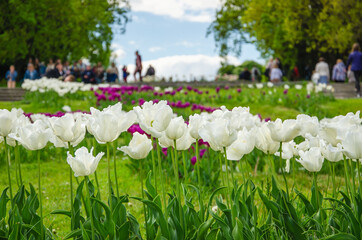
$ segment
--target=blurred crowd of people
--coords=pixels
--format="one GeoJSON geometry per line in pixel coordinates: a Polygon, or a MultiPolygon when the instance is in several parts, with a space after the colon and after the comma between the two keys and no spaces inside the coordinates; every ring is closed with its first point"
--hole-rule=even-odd
{"type": "MultiPolygon", "coordinates": [[[[116,65],[113,61],[107,69],[106,69],[100,61],[96,65],[86,64],[81,59],[72,63],[71,65],[69,61],[62,62],[61,59],[49,59],[48,63],[40,62],[38,58],[29,58],[24,76],[20,79],[23,81],[25,79],[36,80],[43,77],[52,78],[56,78],[68,82],[74,81],[78,79],[85,83],[98,84],[103,82],[114,83],[120,81],[120,75],[116,65]]],[[[19,77],[14,65],[11,65],[6,73],[5,77],[8,83],[8,88],[15,88],[16,82],[19,77]]],[[[135,53],[136,57],[136,67],[134,73],[134,77],[135,81],[141,81],[142,83],[142,62],[140,54],[136,51],[135,53]],[[137,72],[139,75],[139,79],[137,80],[137,72]]],[[[129,73],[126,64],[122,68],[122,79],[126,84],[130,73],[129,73]]],[[[155,76],[155,70],[150,64],[145,76],[155,76]]]]}

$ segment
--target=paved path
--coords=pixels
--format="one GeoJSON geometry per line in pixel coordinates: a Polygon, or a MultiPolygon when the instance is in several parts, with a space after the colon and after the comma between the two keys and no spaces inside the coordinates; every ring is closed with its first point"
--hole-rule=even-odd
{"type": "MultiPolygon", "coordinates": [[[[234,82],[214,81],[211,82],[159,82],[137,83],[132,83],[128,84],[138,86],[143,84],[152,85],[150,86],[171,87],[169,86],[176,88],[181,86],[185,86],[190,85],[194,87],[223,87],[227,85],[231,87],[237,87],[243,84],[247,84],[251,82],[234,82]]],[[[334,94],[336,98],[340,99],[351,98],[355,98],[356,96],[354,84],[348,83],[342,83],[344,84],[336,83],[331,83],[335,90],[334,94]]],[[[12,89],[4,88],[0,88],[0,101],[18,101],[23,99],[26,90],[19,88],[12,89]]],[[[292,85],[300,82],[287,83],[292,85]]]]}

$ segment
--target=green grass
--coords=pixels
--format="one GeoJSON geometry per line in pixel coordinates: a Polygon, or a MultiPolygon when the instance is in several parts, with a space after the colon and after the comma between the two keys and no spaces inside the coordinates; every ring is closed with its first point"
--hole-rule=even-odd
{"type": "MultiPolygon", "coordinates": [[[[299,114],[301,114],[301,112],[291,107],[280,106],[278,105],[273,105],[262,103],[251,103],[245,106],[250,106],[250,112],[253,114],[261,114],[262,117],[265,118],[269,117],[274,120],[277,118],[286,119],[291,118],[295,118],[299,114]]],[[[358,99],[338,99],[320,105],[323,111],[325,111],[325,116],[330,117],[347,114],[349,112],[353,112],[362,111],[362,98],[358,99]]],[[[26,112],[31,112],[36,113],[47,112],[54,113],[58,111],[63,111],[58,107],[49,105],[49,106],[40,105],[35,102],[28,103],[23,101],[19,101],[15,102],[0,102],[0,109],[22,108],[26,112]]],[[[85,100],[72,100],[66,99],[63,104],[70,106],[73,111],[77,110],[88,111],[90,107],[95,106],[92,102],[85,100]]],[[[233,107],[238,106],[236,102],[231,102],[224,105],[230,109],[233,107]]],[[[192,113],[190,110],[190,114],[192,113]]]]}

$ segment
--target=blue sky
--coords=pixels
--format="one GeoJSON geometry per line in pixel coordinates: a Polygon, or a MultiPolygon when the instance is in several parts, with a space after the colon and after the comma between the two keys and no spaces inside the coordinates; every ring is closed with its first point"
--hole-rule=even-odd
{"type": "MultiPolygon", "coordinates": [[[[130,0],[131,8],[131,21],[127,24],[125,33],[121,34],[116,29],[112,46],[114,53],[114,57],[118,66],[128,65],[129,70],[133,71],[135,58],[134,53],[138,49],[142,57],[145,72],[148,65],[151,64],[155,67],[157,76],[162,77],[176,76],[178,79],[194,77],[199,78],[202,76],[209,78],[214,78],[217,70],[220,65],[220,59],[217,52],[212,35],[206,37],[207,29],[213,18],[218,2],[213,0],[200,0],[196,3],[190,0],[169,0],[165,1],[157,0],[130,0]],[[152,6],[162,6],[160,9],[152,6]]],[[[255,60],[259,62],[265,61],[260,58],[260,54],[253,45],[243,45],[242,54],[239,58],[230,55],[229,60],[231,63],[238,64],[246,60],[255,60]]]]}

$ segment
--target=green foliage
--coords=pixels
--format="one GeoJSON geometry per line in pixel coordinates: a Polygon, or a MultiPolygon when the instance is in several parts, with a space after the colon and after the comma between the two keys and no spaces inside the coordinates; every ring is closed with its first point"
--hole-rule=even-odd
{"type": "Polygon", "coordinates": [[[254,67],[258,68],[261,73],[264,71],[264,67],[260,64],[256,62],[251,60],[246,60],[248,61],[244,61],[241,65],[236,66],[223,63],[221,67],[219,68],[218,72],[221,76],[225,74],[230,74],[239,75],[246,67],[250,72],[253,67],[254,67]]]}
{"type": "Polygon", "coordinates": [[[83,57],[89,58],[91,62],[101,61],[107,66],[111,53],[110,44],[113,36],[111,25],[118,24],[123,32],[127,19],[126,14],[128,10],[127,0],[64,0],[32,0],[28,1],[14,0],[5,0],[0,2],[0,17],[2,21],[0,28],[0,63],[5,64],[24,62],[28,57],[37,57],[43,60],[56,57],[62,59],[77,60],[83,57]]]}
{"type": "Polygon", "coordinates": [[[302,0],[304,1],[294,0],[281,1],[273,0],[226,0],[216,14],[216,19],[210,26],[208,30],[208,34],[213,34],[218,49],[221,55],[225,56],[230,52],[240,53],[242,43],[250,42],[255,44],[264,57],[273,56],[280,57],[283,61],[291,66],[297,64],[299,69],[303,69],[307,64],[311,67],[317,60],[320,55],[324,55],[330,62],[334,64],[336,58],[343,57],[347,57],[353,42],[362,42],[362,36],[361,31],[362,19],[359,14],[362,10],[362,4],[360,1],[348,0],[302,0]]]}

